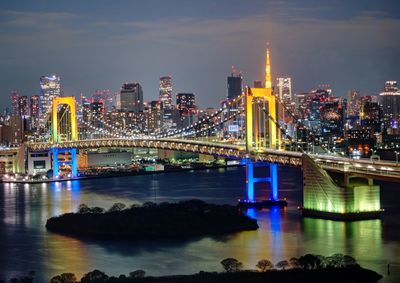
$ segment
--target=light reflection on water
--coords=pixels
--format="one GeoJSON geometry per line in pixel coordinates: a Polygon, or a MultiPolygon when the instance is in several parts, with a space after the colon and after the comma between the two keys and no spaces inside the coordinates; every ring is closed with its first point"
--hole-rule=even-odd
{"type": "MultiPolygon", "coordinates": [[[[260,230],[242,232],[224,236],[196,238],[185,241],[167,241],[163,240],[131,242],[79,239],[47,232],[43,226],[49,217],[77,210],[80,203],[108,208],[115,202],[122,202],[128,205],[148,201],[174,201],[183,199],[200,198],[210,202],[235,204],[236,199],[244,197],[244,174],[243,169],[225,169],[131,177],[28,185],[2,184],[0,189],[0,278],[10,277],[16,273],[36,270],[39,282],[45,282],[54,275],[64,272],[73,272],[80,276],[84,273],[96,268],[113,275],[125,274],[137,269],[144,269],[151,275],[193,273],[202,270],[220,270],[220,261],[227,257],[234,257],[242,261],[246,268],[254,268],[258,260],[266,258],[276,262],[280,260],[309,253],[328,255],[339,252],[352,255],[365,265],[382,273],[386,271],[387,261],[393,262],[391,280],[400,274],[395,264],[400,264],[400,236],[387,236],[392,229],[399,229],[399,226],[391,226],[389,232],[382,223],[391,223],[393,219],[361,221],[348,223],[300,217],[296,207],[301,204],[301,188],[298,187],[300,172],[293,169],[285,169],[285,179],[281,179],[281,197],[288,197],[289,207],[285,209],[258,210],[250,209],[246,212],[249,216],[257,219],[260,226],[260,230]]],[[[258,185],[256,192],[257,196],[268,196],[268,189],[258,185]]],[[[399,193],[389,188],[390,197],[386,197],[385,201],[395,200],[399,193]]],[[[397,209],[393,215],[397,218],[400,214],[397,209]]],[[[387,203],[389,207],[396,207],[391,203],[387,203]]],[[[398,282],[387,280],[383,282],[398,282]]]]}

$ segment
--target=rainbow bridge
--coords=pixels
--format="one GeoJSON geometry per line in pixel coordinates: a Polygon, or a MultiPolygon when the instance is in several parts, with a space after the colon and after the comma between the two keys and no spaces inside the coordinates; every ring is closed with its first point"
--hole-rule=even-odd
{"type": "Polygon", "coordinates": [[[270,70],[269,49],[266,50],[266,65],[265,87],[255,88],[247,87],[242,95],[231,101],[229,109],[220,109],[203,119],[183,129],[156,135],[145,134],[139,131],[133,132],[122,131],[116,133],[116,127],[103,121],[104,127],[98,129],[92,125],[87,125],[89,129],[96,133],[100,133],[105,137],[85,139],[79,138],[78,125],[85,125],[85,121],[77,119],[75,97],[57,97],[53,99],[51,111],[51,139],[45,142],[29,142],[24,145],[28,152],[48,152],[52,155],[53,176],[57,177],[61,163],[70,165],[72,177],[78,176],[77,151],[87,149],[112,148],[150,148],[189,152],[239,160],[246,166],[246,180],[247,200],[243,201],[246,206],[257,206],[261,203],[255,199],[254,188],[257,182],[269,183],[270,195],[263,203],[269,205],[281,205],[286,203],[279,199],[278,188],[278,165],[300,167],[303,173],[303,190],[304,198],[303,213],[310,216],[337,219],[358,219],[379,217],[381,211],[380,202],[380,187],[374,184],[373,179],[400,182],[400,167],[392,162],[365,160],[355,160],[330,154],[311,154],[303,152],[285,150],[285,141],[294,142],[277,121],[279,109],[283,109],[281,103],[273,92],[270,70]],[[225,124],[233,120],[243,118],[245,135],[243,140],[208,139],[222,131],[225,124]],[[255,169],[264,168],[267,176],[256,178],[255,169]],[[59,154],[70,154],[71,161],[59,161],[59,154]]]}

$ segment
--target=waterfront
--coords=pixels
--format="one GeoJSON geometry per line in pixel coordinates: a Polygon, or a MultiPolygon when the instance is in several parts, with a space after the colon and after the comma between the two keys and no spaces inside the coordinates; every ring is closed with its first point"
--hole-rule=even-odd
{"type": "MultiPolygon", "coordinates": [[[[382,282],[395,282],[400,276],[400,236],[398,232],[400,228],[400,210],[396,205],[400,197],[400,191],[395,184],[386,183],[382,185],[382,205],[386,210],[383,220],[374,220],[346,223],[315,219],[303,219],[297,209],[301,202],[301,173],[298,169],[279,167],[281,197],[287,197],[290,205],[284,210],[275,209],[259,211],[251,210],[247,212],[258,220],[260,227],[258,231],[241,232],[227,236],[214,238],[206,237],[183,241],[118,242],[106,240],[98,241],[74,238],[46,232],[44,225],[48,217],[76,210],[80,203],[108,208],[115,202],[122,202],[128,205],[148,201],[177,201],[185,199],[198,198],[218,204],[226,203],[235,204],[237,199],[244,197],[244,168],[234,168],[186,172],[179,172],[150,175],[91,180],[83,180],[60,183],[25,185],[1,184],[0,197],[0,279],[31,270],[36,270],[38,282],[45,282],[54,275],[64,272],[73,272],[79,276],[96,268],[102,270],[111,275],[125,274],[137,269],[143,269],[152,275],[193,273],[202,270],[220,270],[220,260],[227,257],[234,257],[242,261],[246,268],[253,268],[259,259],[268,258],[274,262],[307,253],[327,255],[339,252],[352,255],[364,266],[385,275],[388,261],[392,265],[390,278],[385,278],[382,282]]],[[[257,186],[256,195],[267,194],[267,190],[257,186]]]]}

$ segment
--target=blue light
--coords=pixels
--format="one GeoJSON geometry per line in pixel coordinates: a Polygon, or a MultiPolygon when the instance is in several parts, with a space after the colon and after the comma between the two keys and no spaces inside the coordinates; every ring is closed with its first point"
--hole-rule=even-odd
{"type": "Polygon", "coordinates": [[[260,182],[270,182],[270,199],[275,201],[279,201],[278,192],[278,165],[273,163],[269,163],[270,177],[262,177],[254,178],[254,166],[264,167],[268,165],[265,163],[254,163],[249,159],[246,164],[246,178],[247,196],[247,200],[252,202],[255,201],[254,192],[254,184],[260,182]]]}
{"type": "Polygon", "coordinates": [[[250,162],[247,162],[246,169],[246,180],[247,190],[248,200],[250,201],[254,201],[254,179],[253,168],[253,164],[250,160],[250,162]]]}
{"type": "Polygon", "coordinates": [[[77,150],[78,149],[74,148],[72,149],[71,150],[72,167],[72,178],[76,178],[78,176],[77,159],[77,150]]]}
{"type": "Polygon", "coordinates": [[[278,165],[273,163],[270,163],[270,181],[271,195],[271,199],[275,201],[279,200],[278,195],[278,165]]]}
{"type": "Polygon", "coordinates": [[[270,218],[271,228],[272,232],[279,233],[281,229],[280,216],[280,212],[278,207],[275,206],[271,208],[270,213],[270,218]]]}
{"type": "Polygon", "coordinates": [[[59,172],[58,168],[59,170],[58,153],[58,148],[52,148],[51,151],[53,158],[53,178],[57,177],[59,172]]]}
{"type": "Polygon", "coordinates": [[[256,209],[254,208],[248,208],[246,212],[246,215],[251,218],[254,219],[256,219],[256,209]]]}

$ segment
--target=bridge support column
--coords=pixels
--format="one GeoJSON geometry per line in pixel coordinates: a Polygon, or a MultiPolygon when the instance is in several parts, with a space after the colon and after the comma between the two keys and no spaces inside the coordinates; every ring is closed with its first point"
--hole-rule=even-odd
{"type": "Polygon", "coordinates": [[[58,148],[53,148],[49,151],[51,151],[53,166],[53,178],[55,178],[59,173],[59,168],[58,153],[58,148]]]}
{"type": "Polygon", "coordinates": [[[270,163],[270,190],[270,199],[276,201],[280,200],[279,199],[278,194],[278,165],[274,163],[270,163]]]}
{"type": "Polygon", "coordinates": [[[251,160],[246,163],[246,181],[247,195],[248,201],[253,202],[254,202],[254,166],[251,160]]]}
{"type": "Polygon", "coordinates": [[[279,200],[278,193],[278,165],[273,163],[269,164],[265,162],[254,162],[249,159],[245,159],[246,171],[246,180],[247,200],[239,200],[239,206],[247,208],[250,207],[255,207],[259,208],[277,206],[286,206],[287,202],[284,200],[279,200]],[[266,200],[256,201],[254,192],[254,188],[255,184],[260,182],[268,182],[270,185],[270,192],[269,199],[266,200]],[[269,177],[254,177],[254,168],[256,167],[269,168],[269,177]]]}
{"type": "Polygon", "coordinates": [[[59,154],[61,154],[70,153],[71,157],[71,161],[63,161],[62,163],[66,165],[70,165],[71,169],[71,178],[76,178],[78,175],[78,165],[77,154],[77,150],[76,148],[64,149],[53,148],[49,151],[51,151],[53,164],[53,178],[57,178],[59,174],[59,169],[60,165],[59,158],[59,154]]]}
{"type": "Polygon", "coordinates": [[[77,155],[77,150],[78,149],[75,148],[71,149],[71,174],[72,178],[74,178],[78,177],[78,172],[77,155]]]}
{"type": "Polygon", "coordinates": [[[342,184],[335,179],[310,157],[304,154],[303,159],[303,215],[311,217],[332,219],[335,220],[357,220],[364,219],[379,218],[381,213],[380,200],[380,187],[377,185],[373,185],[373,180],[369,179],[354,177],[350,179],[347,173],[343,176],[346,181],[342,184]]]}

